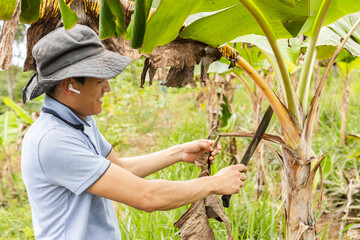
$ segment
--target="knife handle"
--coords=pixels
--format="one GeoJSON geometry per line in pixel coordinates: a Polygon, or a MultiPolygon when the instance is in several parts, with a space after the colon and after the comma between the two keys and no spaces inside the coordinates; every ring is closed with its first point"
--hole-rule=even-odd
{"type": "MultiPolygon", "coordinates": [[[[222,198],[223,207],[228,208],[230,205],[230,199],[232,195],[222,195],[221,200],[222,198]]],[[[240,172],[243,173],[245,172],[240,172]]]]}
{"type": "Polygon", "coordinates": [[[230,205],[230,201],[231,195],[222,195],[221,200],[222,198],[223,207],[228,208],[230,205]]]}

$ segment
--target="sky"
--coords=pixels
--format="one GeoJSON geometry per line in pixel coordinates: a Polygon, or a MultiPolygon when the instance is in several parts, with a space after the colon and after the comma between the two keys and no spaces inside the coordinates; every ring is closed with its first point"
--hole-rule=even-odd
{"type": "Polygon", "coordinates": [[[18,45],[14,43],[13,45],[13,49],[12,54],[13,54],[11,64],[16,65],[20,67],[24,67],[23,66],[26,56],[26,42],[24,41],[18,45]]]}

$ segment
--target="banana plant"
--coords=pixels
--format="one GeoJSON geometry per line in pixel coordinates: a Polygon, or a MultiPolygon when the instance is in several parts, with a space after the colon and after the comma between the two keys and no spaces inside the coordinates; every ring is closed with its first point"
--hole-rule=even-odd
{"type": "MultiPolygon", "coordinates": [[[[240,0],[240,3],[236,1],[216,2],[224,8],[215,12],[212,5],[203,6],[199,3],[193,2],[194,6],[192,14],[198,11],[214,11],[211,15],[199,19],[183,29],[179,36],[185,38],[191,38],[208,44],[214,47],[220,47],[220,51],[225,53],[224,56],[232,56],[228,58],[244,69],[261,89],[268,100],[278,118],[281,127],[283,143],[282,148],[282,153],[279,157],[285,177],[285,210],[286,232],[287,239],[315,239],[315,223],[313,213],[313,199],[312,186],[315,174],[325,156],[318,157],[312,153],[311,146],[312,127],[315,113],[328,71],[324,74],[321,83],[310,104],[308,103],[310,82],[313,63],[316,55],[315,49],[317,40],[322,26],[330,23],[342,16],[340,12],[349,13],[360,10],[360,4],[356,1],[342,1],[341,4],[329,0],[319,1],[289,1],[285,3],[281,1],[250,1],[240,0]],[[280,84],[284,90],[285,100],[281,100],[254,69],[240,56],[228,46],[223,44],[241,35],[264,34],[270,45],[276,60],[274,71],[277,71],[280,84]],[[297,89],[293,87],[285,60],[276,40],[282,38],[292,38],[301,33],[307,35],[311,40],[306,52],[297,89]],[[317,162],[311,167],[313,161],[317,162]],[[221,25],[220,23],[229,23],[221,25]]],[[[179,10],[175,10],[162,14],[162,7],[167,8],[171,1],[162,1],[153,16],[147,23],[142,51],[149,52],[158,44],[167,43],[161,35],[156,36],[155,26],[160,25],[163,31],[168,31],[172,24],[160,24],[179,10]]],[[[172,3],[187,10],[185,3],[172,3]]]]}
{"type": "MultiPolygon", "coordinates": [[[[312,68],[316,57],[316,45],[321,27],[332,23],[343,16],[360,10],[360,2],[356,0],[333,1],[329,0],[271,0],[267,1],[255,0],[205,0],[201,1],[191,0],[184,1],[172,0],[162,0],[153,14],[150,8],[152,1],[144,1],[136,0],[134,5],[125,0],[118,1],[112,0],[100,0],[71,1],[67,0],[51,1],[35,1],[21,0],[20,21],[36,22],[30,42],[30,47],[44,34],[54,29],[60,18],[59,7],[66,29],[78,22],[68,5],[77,13],[78,21],[87,20],[75,10],[82,6],[88,18],[86,23],[99,31],[101,39],[116,35],[131,39],[131,45],[120,39],[115,41],[111,38],[107,39],[109,49],[119,51],[119,44],[125,49],[124,54],[133,54],[134,59],[139,56],[138,50],[131,50],[130,46],[138,48],[141,54],[152,57],[152,66],[159,67],[171,63],[186,69],[186,73],[193,71],[193,64],[198,63],[201,58],[209,56],[206,49],[216,49],[226,58],[243,69],[261,90],[271,106],[279,121],[281,130],[281,144],[282,154],[278,153],[278,157],[282,166],[285,183],[284,186],[286,234],[287,239],[315,239],[315,223],[313,213],[313,201],[312,184],[316,172],[325,156],[318,157],[311,151],[311,140],[314,116],[328,72],[340,50],[360,21],[356,22],[339,46],[328,66],[310,103],[308,102],[312,68]],[[280,98],[255,69],[233,49],[225,44],[236,38],[250,34],[266,36],[274,56],[273,65],[285,98],[280,98]],[[297,89],[293,85],[288,71],[289,67],[276,39],[286,39],[295,38],[302,33],[311,39],[306,52],[297,89]],[[196,20],[183,27],[184,22],[189,16],[196,20]],[[53,21],[39,33],[39,25],[53,21]],[[45,11],[45,5],[53,2],[52,11],[45,11]],[[169,49],[166,56],[160,54],[169,49]],[[97,19],[100,25],[95,27],[97,19]],[[180,46],[187,46],[179,51],[180,46]],[[158,60],[161,55],[165,60],[158,60]],[[134,13],[131,21],[132,8],[134,13]],[[123,25],[122,15],[125,19],[123,25]]],[[[17,9],[16,1],[0,1],[11,14],[0,15],[4,18],[13,15],[10,9],[17,9]]],[[[34,67],[31,58],[28,62],[28,68],[34,67]]],[[[172,72],[184,73],[175,68],[172,72]]]]}
{"type": "Polygon", "coordinates": [[[312,186],[315,174],[325,156],[318,157],[311,152],[311,139],[314,116],[328,71],[324,75],[321,82],[310,104],[308,103],[310,82],[313,63],[316,55],[315,48],[321,27],[338,19],[345,12],[350,13],[360,9],[360,5],[355,1],[342,1],[341,5],[328,0],[320,1],[289,1],[285,3],[281,1],[250,1],[240,0],[240,3],[236,1],[217,2],[218,6],[192,1],[191,8],[182,2],[169,1],[161,1],[157,10],[147,23],[142,50],[144,52],[151,52],[154,47],[166,43],[171,37],[170,31],[180,20],[174,21],[174,26],[168,20],[180,10],[184,12],[188,10],[192,13],[213,11],[213,14],[195,21],[180,32],[179,37],[194,39],[218,48],[224,55],[244,69],[261,89],[268,100],[279,120],[283,139],[282,153],[279,157],[284,174],[285,182],[284,186],[286,233],[287,239],[315,239],[315,223],[313,213],[313,197],[312,186]],[[240,35],[265,34],[275,57],[274,65],[285,96],[284,102],[280,99],[248,62],[247,62],[225,43],[240,35]],[[293,87],[285,60],[276,40],[282,38],[291,38],[297,36],[301,33],[307,35],[311,40],[306,52],[297,89],[293,87]],[[168,11],[171,2],[173,9],[168,11]],[[159,30],[168,34],[161,35],[159,30]],[[310,163],[316,161],[312,168],[310,163]],[[223,25],[217,23],[229,23],[223,25]]]}

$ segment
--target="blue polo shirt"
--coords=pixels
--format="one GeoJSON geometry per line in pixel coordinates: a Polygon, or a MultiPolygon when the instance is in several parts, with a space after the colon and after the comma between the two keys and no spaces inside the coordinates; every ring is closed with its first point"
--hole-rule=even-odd
{"type": "Polygon", "coordinates": [[[112,201],[85,191],[104,174],[110,165],[110,161],[105,158],[111,151],[111,146],[99,131],[93,117],[89,116],[84,120],[79,117],[69,108],[46,94],[42,111],[39,117],[26,133],[23,141],[21,159],[22,176],[27,190],[32,212],[33,226],[36,239],[78,240],[83,239],[89,240],[108,239],[122,239],[113,206],[112,201]]]}

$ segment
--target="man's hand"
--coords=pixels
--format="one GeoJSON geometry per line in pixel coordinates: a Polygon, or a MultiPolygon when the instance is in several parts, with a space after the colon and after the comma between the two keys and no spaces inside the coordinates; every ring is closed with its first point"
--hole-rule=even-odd
{"type": "Polygon", "coordinates": [[[221,146],[217,144],[217,149],[213,149],[212,146],[214,142],[213,140],[209,140],[201,139],[202,140],[197,140],[180,145],[182,152],[180,161],[192,163],[194,163],[197,158],[203,153],[207,151],[211,152],[211,156],[209,158],[211,164],[213,163],[214,157],[215,156],[219,153],[218,150],[221,150],[221,146]]]}
{"type": "Polygon", "coordinates": [[[247,168],[245,165],[241,164],[236,164],[238,165],[232,165],[228,167],[222,169],[213,176],[217,178],[216,183],[218,187],[218,189],[215,193],[215,194],[222,195],[230,195],[239,193],[241,187],[245,186],[244,185],[243,180],[244,182],[247,178],[246,173],[247,172],[247,168]]]}

